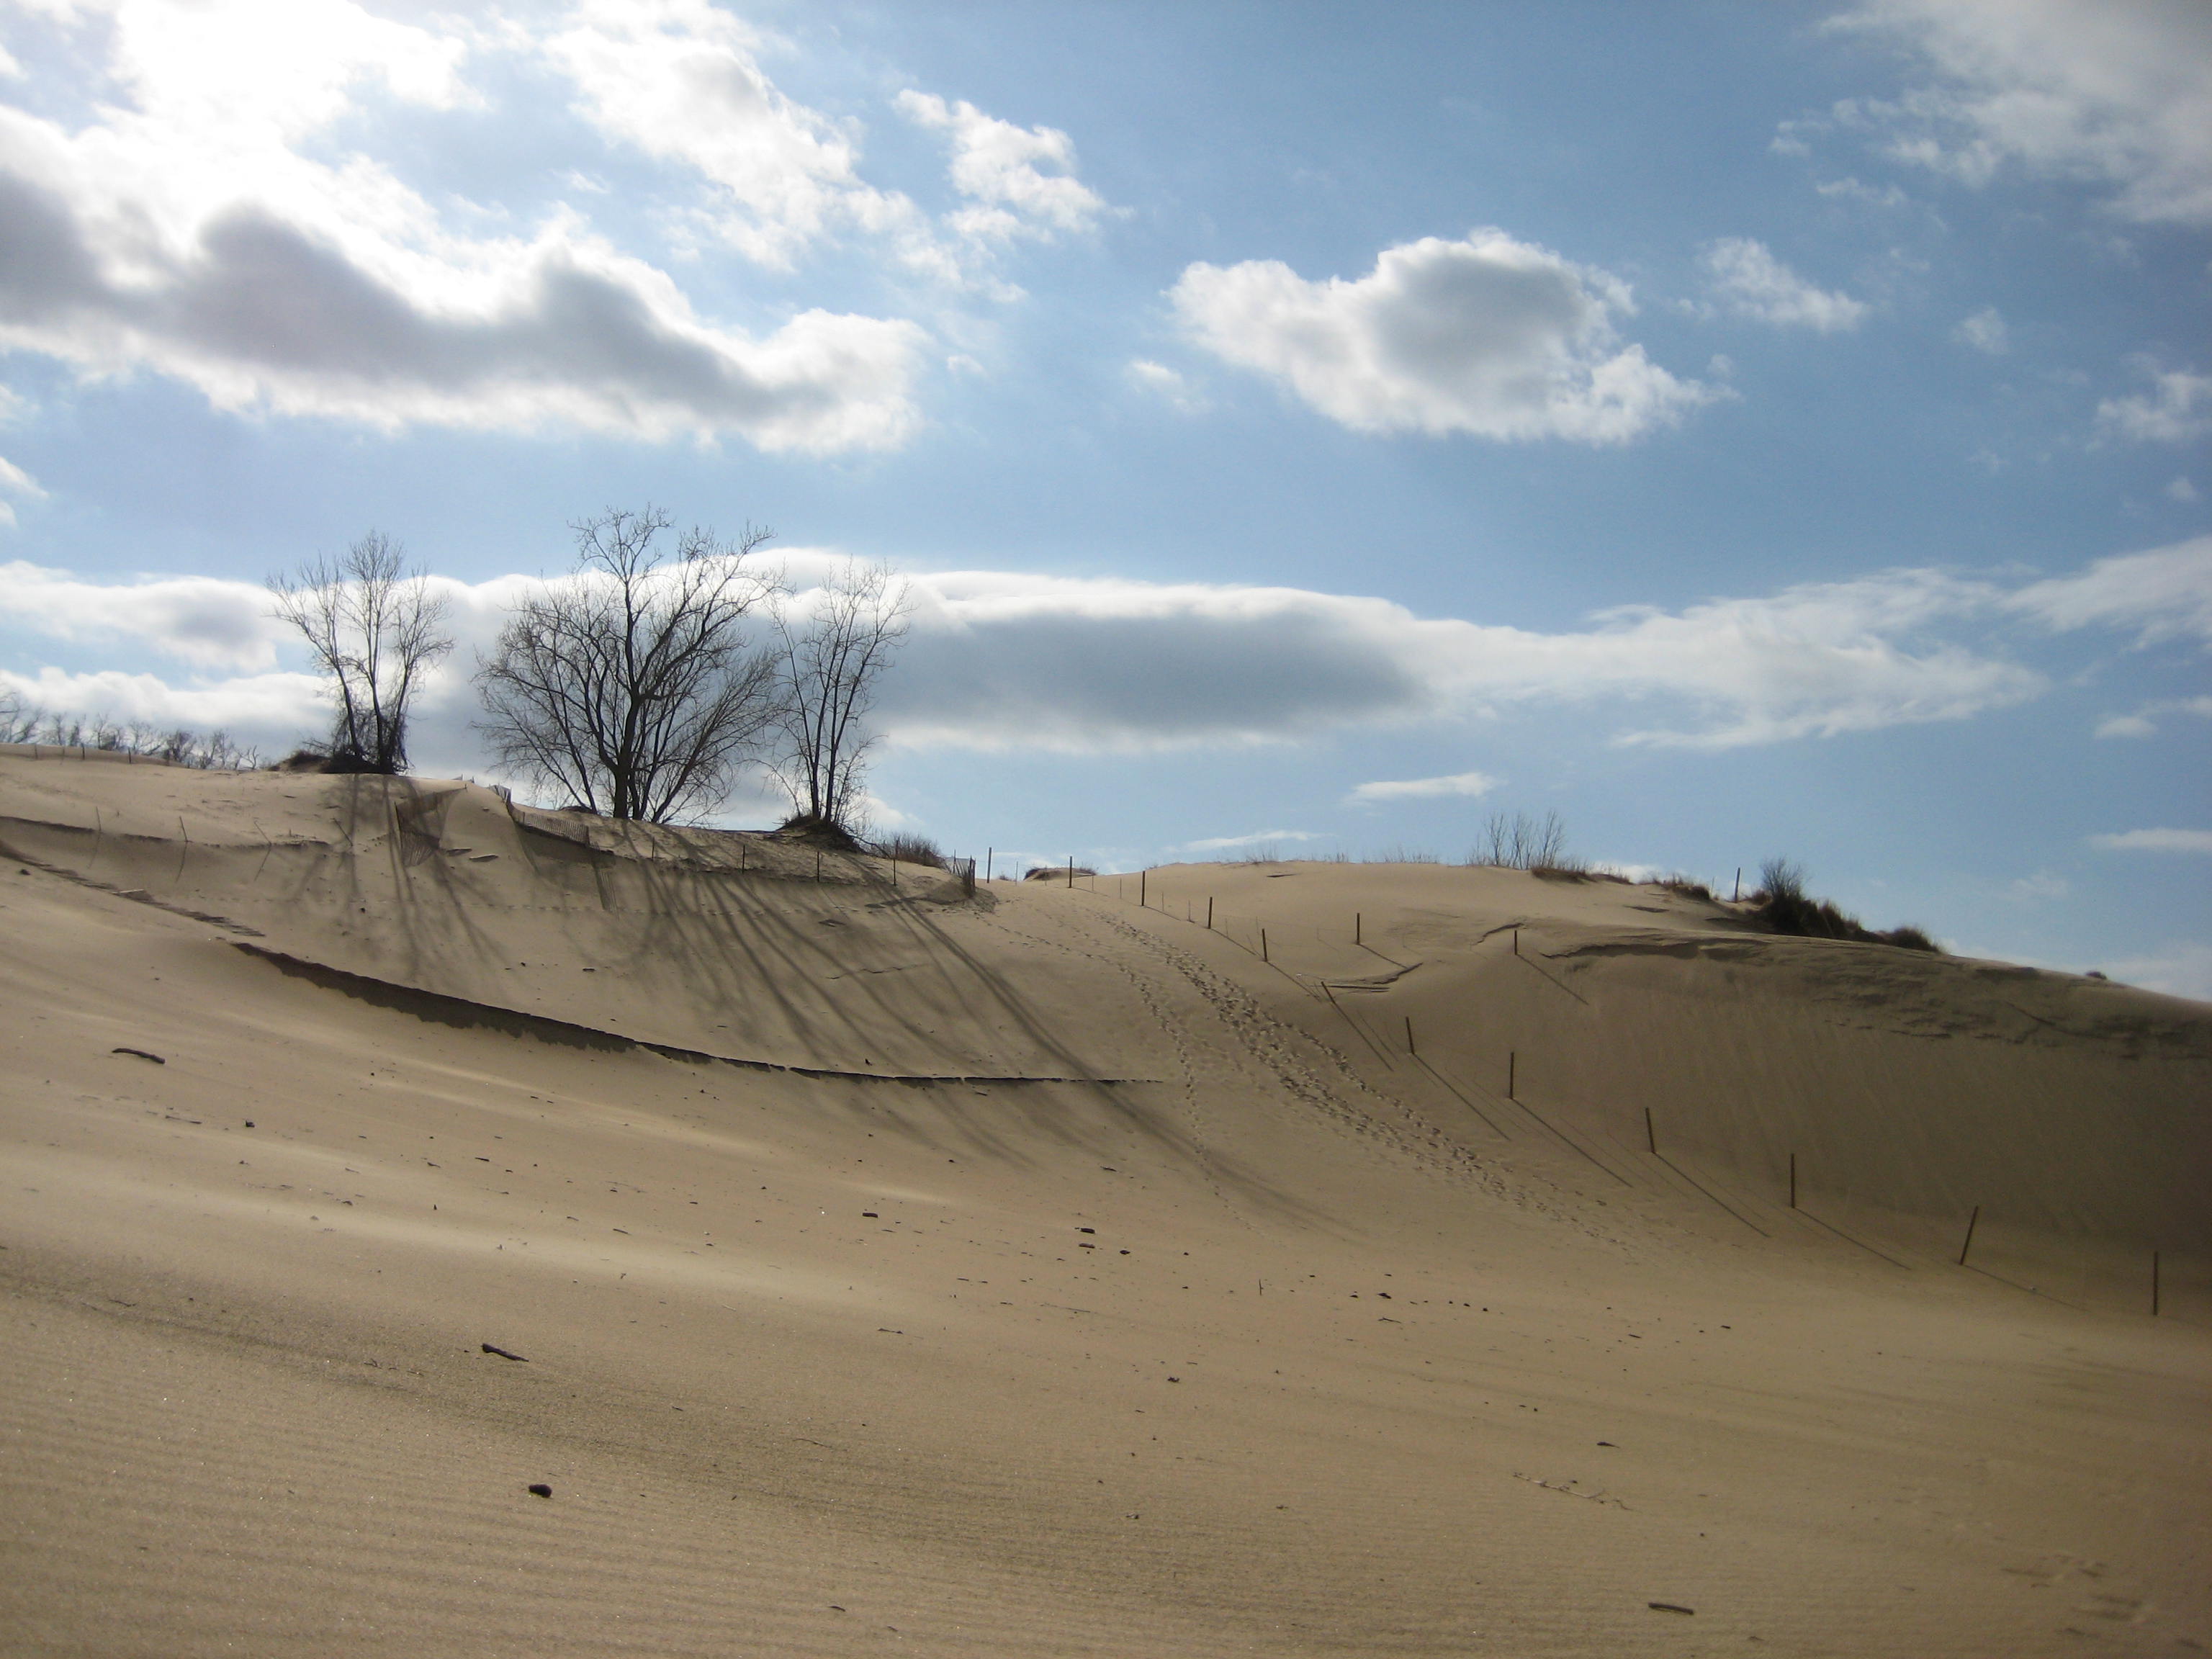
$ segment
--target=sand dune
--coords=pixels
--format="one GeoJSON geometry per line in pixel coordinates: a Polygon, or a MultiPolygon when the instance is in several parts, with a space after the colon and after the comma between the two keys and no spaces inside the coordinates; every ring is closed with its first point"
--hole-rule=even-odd
{"type": "Polygon", "coordinates": [[[1087,884],[957,884],[781,843],[530,812],[465,783],[217,773],[0,754],[0,1020],[4,1022],[0,1650],[20,1654],[1942,1654],[2178,1653],[2212,1644],[2206,1492],[2212,1472],[2212,1008],[2066,975],[1754,933],[1739,912],[1644,887],[1429,866],[1180,866],[1087,884]]]}

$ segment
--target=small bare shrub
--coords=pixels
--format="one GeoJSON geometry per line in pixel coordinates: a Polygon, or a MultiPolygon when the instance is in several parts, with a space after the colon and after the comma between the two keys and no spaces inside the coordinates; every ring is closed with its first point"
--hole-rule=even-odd
{"type": "Polygon", "coordinates": [[[1097,872],[1093,868],[1079,865],[1072,866],[1063,865],[1049,866],[1032,866],[1024,873],[1023,879],[1026,881],[1047,881],[1055,878],[1066,879],[1071,877],[1096,877],[1097,872]]]}
{"type": "Polygon", "coordinates": [[[902,863],[942,868],[949,867],[945,855],[933,842],[919,835],[898,834],[876,843],[872,850],[879,855],[902,863]]]}

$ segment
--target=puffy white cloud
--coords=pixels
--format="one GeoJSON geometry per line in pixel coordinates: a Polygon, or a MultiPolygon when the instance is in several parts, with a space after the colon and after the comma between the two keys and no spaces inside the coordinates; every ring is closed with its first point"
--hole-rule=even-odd
{"type": "Polygon", "coordinates": [[[1106,209],[1104,200],[1074,176],[1074,147],[1066,132],[1043,126],[1026,128],[987,115],[971,104],[908,89],[898,94],[895,106],[915,125],[945,134],[951,145],[951,180],[969,204],[950,217],[951,227],[963,235],[984,242],[1025,237],[1049,240],[1056,232],[1079,233],[1091,228],[1106,209]]]}
{"type": "Polygon", "coordinates": [[[1725,238],[1709,244],[1700,255],[1710,292],[1732,312],[1778,326],[1806,326],[1823,333],[1854,330],[1868,313],[1868,306],[1839,292],[1820,289],[1778,259],[1764,244],[1748,238],[1725,238]]]}
{"type": "Polygon", "coordinates": [[[1953,337],[1960,343],[1991,356],[2004,355],[2009,349],[2008,329],[2002,317],[1994,307],[1988,307],[1965,318],[1953,331],[1953,337]]]}
{"type": "Polygon", "coordinates": [[[324,155],[331,131],[370,86],[401,102],[448,108],[477,96],[460,78],[465,39],[378,18],[349,0],[222,0],[191,6],[129,0],[106,18],[105,72],[116,95],[76,122],[0,105],[0,348],[43,353],[97,375],[147,368],[192,383],[220,407],[349,418],[386,428],[413,422],[514,429],[558,424],[647,436],[734,433],[764,448],[828,451],[894,446],[915,424],[908,393],[923,334],[908,321],[807,311],[761,337],[702,319],[667,274],[596,236],[572,213],[557,213],[527,236],[455,232],[432,204],[366,155],[324,155]]]}
{"type": "Polygon", "coordinates": [[[1272,376],[1328,416],[1358,430],[1462,433],[1503,441],[1557,437],[1595,443],[1624,441],[1678,419],[1682,412],[1714,395],[1709,388],[1677,379],[1617,338],[1613,319],[1634,312],[1629,289],[1615,278],[1492,228],[1457,240],[1429,238],[1384,250],[1369,275],[1310,282],[1277,260],[1188,266],[1169,295],[1179,320],[1193,339],[1224,361],[1272,376]]]}
{"type": "Polygon", "coordinates": [[[1476,770],[1462,774],[1404,781],[1376,781],[1358,784],[1346,799],[1350,804],[1367,804],[1406,799],[1479,797],[1497,787],[1500,781],[1476,770]]]}
{"type": "Polygon", "coordinates": [[[2074,629],[2094,625],[2138,628],[2143,642],[2191,635],[2212,646],[2212,536],[2203,536],[2160,549],[2100,559],[2079,574],[2034,582],[2010,595],[2004,603],[2056,629],[2074,629]]]}
{"type": "Polygon", "coordinates": [[[2088,838],[2092,844],[2106,850],[2183,854],[2212,856],[2212,830],[2169,828],[2148,828],[2119,833],[2094,835],[2088,838]]]}
{"type": "Polygon", "coordinates": [[[2112,206],[2124,216],[2140,222],[2212,223],[2212,9],[2195,0],[1873,0],[1836,21],[1842,27],[1876,32],[1908,47],[1933,77],[1895,103],[1847,104],[1838,112],[1844,119],[1878,125],[1893,155],[1978,186],[2011,166],[2034,174],[2087,179],[2112,189],[2112,206]]]}
{"type": "Polygon", "coordinates": [[[2121,437],[2142,441],[2188,442],[2212,433],[2212,376],[2184,370],[2165,371],[2151,368],[2152,392],[2101,400],[2096,411],[2100,426],[2121,437]]]}
{"type": "Polygon", "coordinates": [[[2200,499],[2200,495],[2194,484],[2185,475],[2177,475],[2161,491],[2169,499],[2185,505],[2193,504],[2200,499]]]}

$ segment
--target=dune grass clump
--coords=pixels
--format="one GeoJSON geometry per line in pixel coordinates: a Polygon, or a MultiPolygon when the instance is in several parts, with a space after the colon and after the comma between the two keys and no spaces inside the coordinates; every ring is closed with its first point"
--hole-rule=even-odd
{"type": "Polygon", "coordinates": [[[1708,884],[1680,872],[1674,872],[1658,878],[1656,884],[1662,889],[1679,896],[1711,902],[1715,901],[1715,896],[1708,884]]]}
{"type": "Polygon", "coordinates": [[[1919,927],[1907,925],[1886,931],[1871,930],[1830,901],[1813,898],[1805,890],[1806,875],[1802,866],[1788,860],[1769,859],[1761,865],[1759,889],[1751,896],[1757,916],[1773,933],[1784,935],[1882,944],[1922,951],[1940,952],[1940,947],[1919,927]]]}
{"type": "Polygon", "coordinates": [[[1071,877],[1096,877],[1097,872],[1093,868],[1079,865],[1072,866],[1034,866],[1024,872],[1024,881],[1044,881],[1056,878],[1066,879],[1071,877]]]}

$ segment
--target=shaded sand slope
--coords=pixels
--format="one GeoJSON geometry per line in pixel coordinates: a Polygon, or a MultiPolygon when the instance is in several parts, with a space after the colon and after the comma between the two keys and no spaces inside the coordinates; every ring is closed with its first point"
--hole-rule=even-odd
{"type": "MultiPolygon", "coordinates": [[[[1220,908],[1314,929],[1308,975],[1357,980],[1327,936],[1343,887],[1287,919],[1300,881],[1347,879],[1397,962],[1417,925],[1443,931],[1392,988],[1320,994],[1220,935],[1100,893],[1002,885],[994,905],[887,906],[860,880],[842,898],[790,872],[748,887],[756,915],[666,850],[513,871],[491,798],[453,791],[434,854],[357,823],[349,860],[329,817],[347,781],[0,763],[1,951],[0,1650],[42,1654],[1200,1654],[2181,1653],[2212,1641],[2205,1512],[2212,1351],[2198,1310],[2149,1317],[2029,1293],[1880,1235],[1884,1260],[1752,1192],[1753,1161],[1719,1142],[1665,1165],[1620,1139],[1687,1059],[1600,1060],[1528,1116],[1482,1092],[1480,1024],[1445,1044],[1447,967],[1501,1020],[1547,1018],[1486,978],[1482,899],[1425,884],[1468,872],[1306,870],[1220,908]],[[696,997],[645,941],[691,937],[704,958],[775,928],[790,936],[767,1010],[735,1021],[750,981],[725,959],[696,997]],[[1131,1082],[884,1081],[866,1063],[970,1078],[1089,1075],[1131,1082]],[[1437,1073],[1417,1077],[1384,1038],[1402,1006],[1437,1073]],[[495,944],[449,965],[423,939],[495,944]],[[241,943],[326,965],[288,972],[241,943]]],[[[1537,1056],[1698,1030],[1720,1046],[1742,999],[1664,977],[1715,963],[1647,953],[1536,959],[1620,1018],[1529,1040],[1537,1056]]],[[[1529,887],[1528,921],[1567,946],[1620,895],[1529,887]]],[[[2122,1065],[2190,1066],[2087,1033],[2053,1045],[2122,1065]]],[[[2083,1146],[2085,1222],[2130,1163],[2083,1146]]],[[[1895,1052],[2012,1055],[2010,1041],[1953,1036],[1895,1052]]],[[[2160,1097],[2111,1085],[2179,1148],[2160,1097]]],[[[1724,917],[1650,922],[1728,942],[1724,917]]],[[[2187,1005],[2124,1005],[2185,1033],[2187,1005]]]]}

